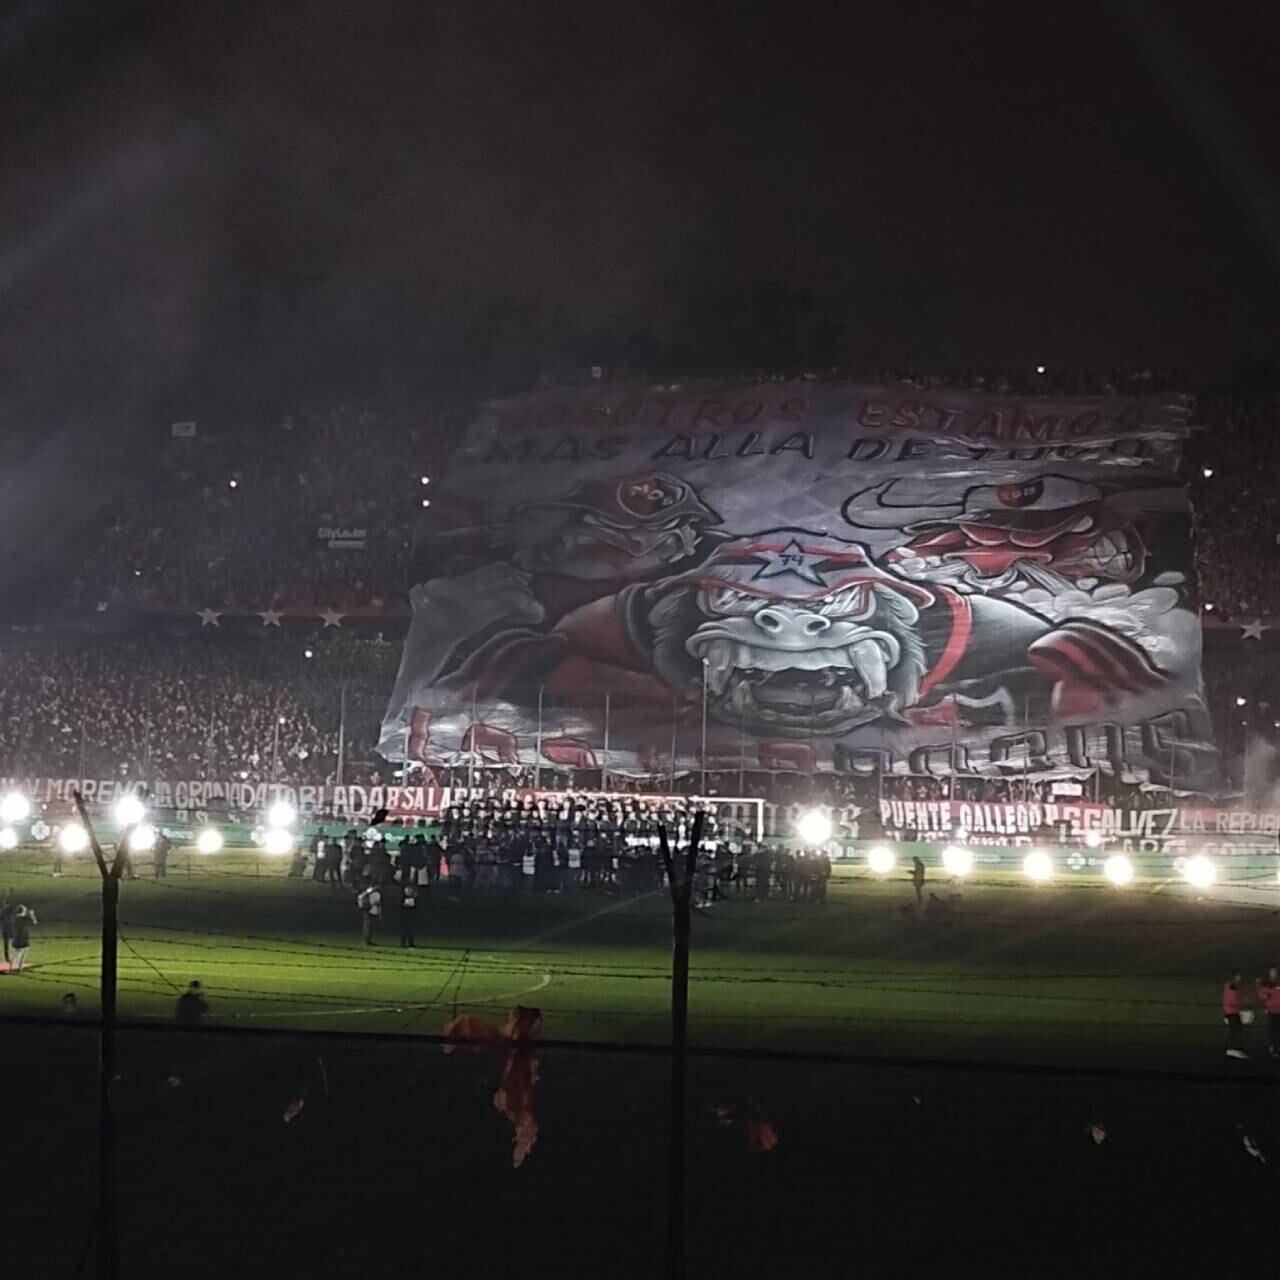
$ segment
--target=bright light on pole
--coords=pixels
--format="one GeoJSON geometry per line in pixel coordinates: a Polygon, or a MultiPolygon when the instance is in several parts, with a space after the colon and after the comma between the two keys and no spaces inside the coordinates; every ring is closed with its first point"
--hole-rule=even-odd
{"type": "Polygon", "coordinates": [[[289,802],[281,800],[272,804],[267,811],[267,823],[272,828],[286,828],[292,825],[297,816],[296,810],[289,802]]]}
{"type": "Polygon", "coordinates": [[[269,854],[280,855],[289,853],[293,847],[293,837],[290,831],[282,827],[273,827],[265,833],[263,843],[264,851],[269,854]]]}
{"type": "Polygon", "coordinates": [[[11,825],[25,821],[31,812],[30,802],[25,795],[16,790],[5,795],[0,801],[0,821],[11,825]]]}
{"type": "Polygon", "coordinates": [[[1108,857],[1104,865],[1103,872],[1106,879],[1116,887],[1122,887],[1131,883],[1134,877],[1134,867],[1128,858],[1119,854],[1108,857]]]}
{"type": "Polygon", "coordinates": [[[114,818],[118,827],[125,828],[134,826],[141,822],[145,816],[146,810],[145,806],[139,797],[133,794],[126,794],[117,801],[113,811],[114,818]]]}
{"type": "Polygon", "coordinates": [[[868,865],[871,871],[878,875],[884,875],[892,871],[896,864],[896,857],[892,849],[884,846],[877,846],[869,850],[867,856],[868,865]]]}
{"type": "Polygon", "coordinates": [[[58,836],[58,843],[61,850],[67,854],[77,854],[84,851],[89,846],[89,837],[84,827],[77,823],[70,823],[61,829],[58,836]]]}
{"type": "Polygon", "coordinates": [[[157,834],[155,828],[146,823],[140,823],[133,828],[129,836],[129,847],[131,852],[146,852],[152,850],[156,844],[157,834]]]}
{"type": "Polygon", "coordinates": [[[223,848],[224,842],[223,835],[215,828],[205,828],[199,832],[196,841],[197,851],[202,854],[213,854],[218,852],[223,848]]]}
{"type": "Polygon", "coordinates": [[[826,843],[832,837],[832,824],[830,819],[822,810],[812,809],[801,814],[796,824],[796,833],[803,842],[810,845],[820,845],[826,843]]]}
{"type": "Polygon", "coordinates": [[[1049,854],[1042,850],[1034,850],[1027,854],[1023,861],[1023,870],[1027,877],[1033,881],[1039,883],[1045,882],[1051,879],[1054,873],[1053,862],[1049,854]]]}
{"type": "Polygon", "coordinates": [[[951,876],[959,878],[965,877],[971,872],[973,865],[973,855],[970,850],[961,846],[950,845],[943,849],[942,859],[944,868],[951,876]]]}
{"type": "Polygon", "coordinates": [[[1203,889],[1210,887],[1216,879],[1216,868],[1213,862],[1207,857],[1203,855],[1195,855],[1186,862],[1183,872],[1184,879],[1193,887],[1203,889]]]}
{"type": "Polygon", "coordinates": [[[19,840],[18,834],[14,828],[10,826],[6,826],[0,829],[0,850],[9,851],[17,847],[19,840]]]}

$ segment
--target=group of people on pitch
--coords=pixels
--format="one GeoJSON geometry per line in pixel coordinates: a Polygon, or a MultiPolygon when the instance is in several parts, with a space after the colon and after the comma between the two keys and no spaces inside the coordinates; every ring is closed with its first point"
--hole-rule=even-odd
{"type": "MultiPolygon", "coordinates": [[[[1223,1020],[1227,1030],[1227,1057],[1246,1060],[1250,1055],[1243,1047],[1243,1027],[1253,1021],[1252,1011],[1244,1008],[1244,999],[1241,993],[1242,971],[1238,968],[1233,970],[1223,988],[1222,999],[1223,1020]]],[[[1271,965],[1265,978],[1258,978],[1255,983],[1255,991],[1258,1002],[1265,1012],[1269,1056],[1280,1059],[1280,966],[1271,965]]]]}

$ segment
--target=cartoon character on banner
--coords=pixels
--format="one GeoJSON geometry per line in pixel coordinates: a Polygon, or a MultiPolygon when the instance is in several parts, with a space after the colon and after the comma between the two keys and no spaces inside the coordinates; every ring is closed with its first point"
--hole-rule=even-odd
{"type": "Polygon", "coordinates": [[[1129,638],[1091,620],[1052,622],[1012,601],[919,583],[873,562],[865,546],[803,528],[775,528],[722,542],[702,564],[654,583],[633,584],[567,614],[546,635],[493,635],[471,653],[470,670],[495,695],[543,684],[551,693],[614,690],[654,703],[669,702],[673,693],[690,706],[705,698],[709,717],[767,739],[835,737],[872,724],[937,724],[942,705],[962,723],[1014,723],[1025,710],[1065,717],[1095,715],[1120,702],[1163,691],[1167,676],[1129,638]]]}

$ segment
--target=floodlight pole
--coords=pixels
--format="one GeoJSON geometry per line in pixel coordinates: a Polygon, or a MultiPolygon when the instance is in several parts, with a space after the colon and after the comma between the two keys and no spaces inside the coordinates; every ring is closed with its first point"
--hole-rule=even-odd
{"type": "Polygon", "coordinates": [[[97,1207],[95,1227],[98,1280],[118,1280],[119,1272],[116,1195],[114,1171],[115,1125],[112,1097],[112,1088],[116,1073],[116,1046],[115,1042],[118,934],[118,908],[121,878],[126,861],[129,831],[123,832],[112,861],[108,863],[95,834],[79,788],[73,791],[74,803],[90,842],[102,880],[102,924],[98,1101],[97,1207]]]}
{"type": "Polygon", "coordinates": [[[686,1104],[688,998],[692,897],[704,818],[700,811],[695,816],[689,835],[689,846],[682,860],[670,846],[666,826],[659,826],[660,847],[668,878],[673,908],[671,1059],[667,1225],[663,1277],[667,1280],[682,1280],[685,1275],[685,1234],[686,1104]]]}

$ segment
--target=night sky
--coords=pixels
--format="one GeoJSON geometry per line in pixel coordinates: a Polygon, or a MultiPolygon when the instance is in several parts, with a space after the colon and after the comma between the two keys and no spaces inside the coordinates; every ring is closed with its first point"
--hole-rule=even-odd
{"type": "Polygon", "coordinates": [[[342,396],[413,400],[455,383],[509,390],[547,367],[662,359],[688,366],[837,359],[848,365],[1161,365],[1213,376],[1276,351],[1280,244],[1274,66],[1280,47],[1277,5],[1143,1],[1025,4],[589,3],[193,3],[91,2],[10,4],[0,20],[0,369],[9,403],[168,418],[342,396]],[[778,339],[777,306],[752,303],[762,287],[790,318],[778,339]]]}

